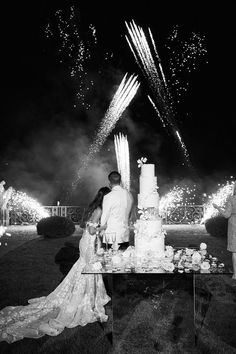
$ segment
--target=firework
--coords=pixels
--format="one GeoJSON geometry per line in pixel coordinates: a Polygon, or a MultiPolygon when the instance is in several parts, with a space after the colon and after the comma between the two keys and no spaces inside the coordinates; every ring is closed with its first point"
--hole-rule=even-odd
{"type": "Polygon", "coordinates": [[[185,156],[187,157],[189,156],[188,153],[186,146],[182,139],[180,134],[179,131],[177,131],[175,132],[181,146],[183,150],[185,156]]]}
{"type": "Polygon", "coordinates": [[[132,75],[128,78],[126,73],[123,78],[114,96],[104,117],[101,122],[100,126],[90,147],[89,152],[81,167],[78,172],[78,177],[77,181],[73,182],[72,186],[75,187],[81,177],[81,174],[87,166],[92,157],[98,152],[106,140],[108,136],[114,128],[117,122],[120,118],[125,110],[128,106],[135,95],[138,89],[140,84],[137,80],[137,76],[132,75]]]}
{"type": "MultiPolygon", "coordinates": [[[[183,40],[181,39],[179,27],[175,25],[172,31],[168,38],[168,42],[166,46],[170,54],[169,66],[171,78],[167,83],[172,87],[179,98],[183,93],[187,91],[189,83],[182,80],[180,75],[186,78],[187,75],[196,70],[198,65],[200,61],[204,59],[207,53],[205,42],[205,36],[195,32],[190,33],[187,39],[183,40]]],[[[179,99],[177,102],[179,103],[179,99]]]]}
{"type": "Polygon", "coordinates": [[[49,23],[46,25],[45,32],[47,39],[53,39],[57,43],[60,63],[67,63],[68,65],[70,76],[76,80],[77,86],[77,97],[80,102],[87,110],[91,106],[85,101],[85,97],[88,92],[92,90],[94,84],[93,80],[89,79],[88,73],[86,69],[92,58],[92,54],[96,49],[97,44],[96,29],[93,24],[89,24],[88,28],[83,27],[74,6],[71,6],[68,14],[61,10],[57,10],[55,14],[55,18],[49,23]]]}
{"type": "Polygon", "coordinates": [[[212,195],[208,196],[208,200],[204,203],[204,208],[205,210],[203,220],[202,218],[201,223],[204,223],[206,220],[219,214],[218,210],[213,207],[213,203],[217,204],[218,205],[223,208],[224,208],[225,205],[230,195],[232,195],[235,182],[231,181],[228,181],[224,184],[218,184],[218,190],[214,193],[212,195]]]}
{"type": "Polygon", "coordinates": [[[193,203],[193,201],[195,197],[196,186],[194,185],[191,189],[190,187],[185,185],[181,186],[175,185],[172,189],[163,196],[160,199],[159,209],[161,215],[164,215],[179,206],[188,205],[194,204],[193,203]]]}
{"type": "Polygon", "coordinates": [[[10,198],[8,202],[7,207],[10,211],[12,210],[16,211],[20,214],[29,215],[31,220],[35,221],[36,222],[43,218],[51,216],[49,214],[44,208],[41,204],[31,197],[30,197],[25,193],[20,191],[16,191],[13,187],[12,192],[10,198]]]}
{"type": "Polygon", "coordinates": [[[165,129],[174,136],[184,154],[185,160],[189,166],[191,166],[189,156],[189,154],[181,136],[175,120],[175,113],[173,107],[173,100],[170,94],[162,66],[150,28],[148,29],[149,35],[152,44],[152,51],[149,46],[146,36],[142,28],[136,25],[133,20],[129,25],[125,22],[130,38],[130,40],[126,35],[126,39],[137,63],[143,74],[143,75],[147,82],[150,90],[154,99],[148,96],[149,100],[157,113],[165,129]],[[151,52],[153,51],[155,55],[155,60],[151,52]],[[158,66],[154,63],[156,58],[158,66]]]}
{"type": "Polygon", "coordinates": [[[129,192],[130,188],[130,164],[129,151],[129,147],[127,137],[120,133],[118,134],[120,135],[115,135],[114,138],[114,142],[116,155],[117,165],[118,170],[121,175],[123,187],[127,189],[129,192]]]}

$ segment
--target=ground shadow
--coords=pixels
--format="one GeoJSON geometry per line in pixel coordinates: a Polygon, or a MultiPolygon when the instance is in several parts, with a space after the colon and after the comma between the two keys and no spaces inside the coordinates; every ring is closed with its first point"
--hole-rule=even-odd
{"type": "Polygon", "coordinates": [[[113,277],[113,353],[143,353],[172,352],[195,352],[194,332],[193,280],[192,275],[156,274],[130,274],[126,275],[115,274],[113,277]]]}
{"type": "Polygon", "coordinates": [[[231,279],[231,276],[226,274],[219,275],[215,274],[209,275],[200,274],[195,276],[195,329],[196,347],[207,353],[218,353],[219,347],[222,353],[236,353],[236,339],[235,335],[236,321],[236,287],[231,279]]]}

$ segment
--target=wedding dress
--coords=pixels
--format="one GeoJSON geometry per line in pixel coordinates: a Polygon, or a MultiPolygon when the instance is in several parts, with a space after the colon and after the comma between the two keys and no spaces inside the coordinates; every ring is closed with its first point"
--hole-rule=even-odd
{"type": "Polygon", "coordinates": [[[0,311],[0,341],[7,341],[9,344],[24,338],[38,338],[46,335],[55,336],[61,333],[65,327],[70,328],[81,326],[97,321],[106,322],[108,317],[105,313],[104,305],[111,300],[106,291],[101,274],[82,274],[83,267],[89,263],[95,252],[95,245],[96,235],[91,235],[88,230],[90,223],[88,223],[79,244],[80,253],[80,257],[73,266],[68,274],[55,290],[47,296],[32,299],[28,300],[29,305],[23,306],[10,306],[6,307],[0,311]]]}

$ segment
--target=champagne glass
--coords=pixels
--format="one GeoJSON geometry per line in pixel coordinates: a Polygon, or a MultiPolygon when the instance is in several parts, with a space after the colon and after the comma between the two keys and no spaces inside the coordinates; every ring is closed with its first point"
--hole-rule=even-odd
{"type": "Polygon", "coordinates": [[[111,233],[111,239],[113,244],[112,247],[113,251],[117,251],[118,247],[117,249],[116,238],[116,233],[111,233]]]}
{"type": "Polygon", "coordinates": [[[109,236],[106,232],[105,234],[105,238],[106,248],[106,253],[108,250],[108,246],[109,236]]]}
{"type": "Polygon", "coordinates": [[[116,233],[112,233],[111,236],[113,244],[116,242],[116,233]]]}

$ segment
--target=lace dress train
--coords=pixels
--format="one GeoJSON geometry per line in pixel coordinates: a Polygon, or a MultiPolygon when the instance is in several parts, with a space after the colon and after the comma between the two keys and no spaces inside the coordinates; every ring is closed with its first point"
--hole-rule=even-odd
{"type": "Polygon", "coordinates": [[[110,301],[110,297],[107,295],[101,274],[82,274],[83,269],[90,260],[94,253],[95,243],[95,236],[91,235],[86,228],[81,239],[79,247],[80,249],[80,257],[73,266],[68,274],[55,290],[46,297],[41,297],[28,300],[29,305],[23,306],[10,306],[6,307],[0,311],[0,341],[5,341],[12,343],[24,338],[38,338],[46,335],[55,336],[61,333],[65,327],[71,328],[79,325],[84,326],[89,323],[97,321],[106,322],[108,317],[105,313],[104,305],[110,301]]]}

